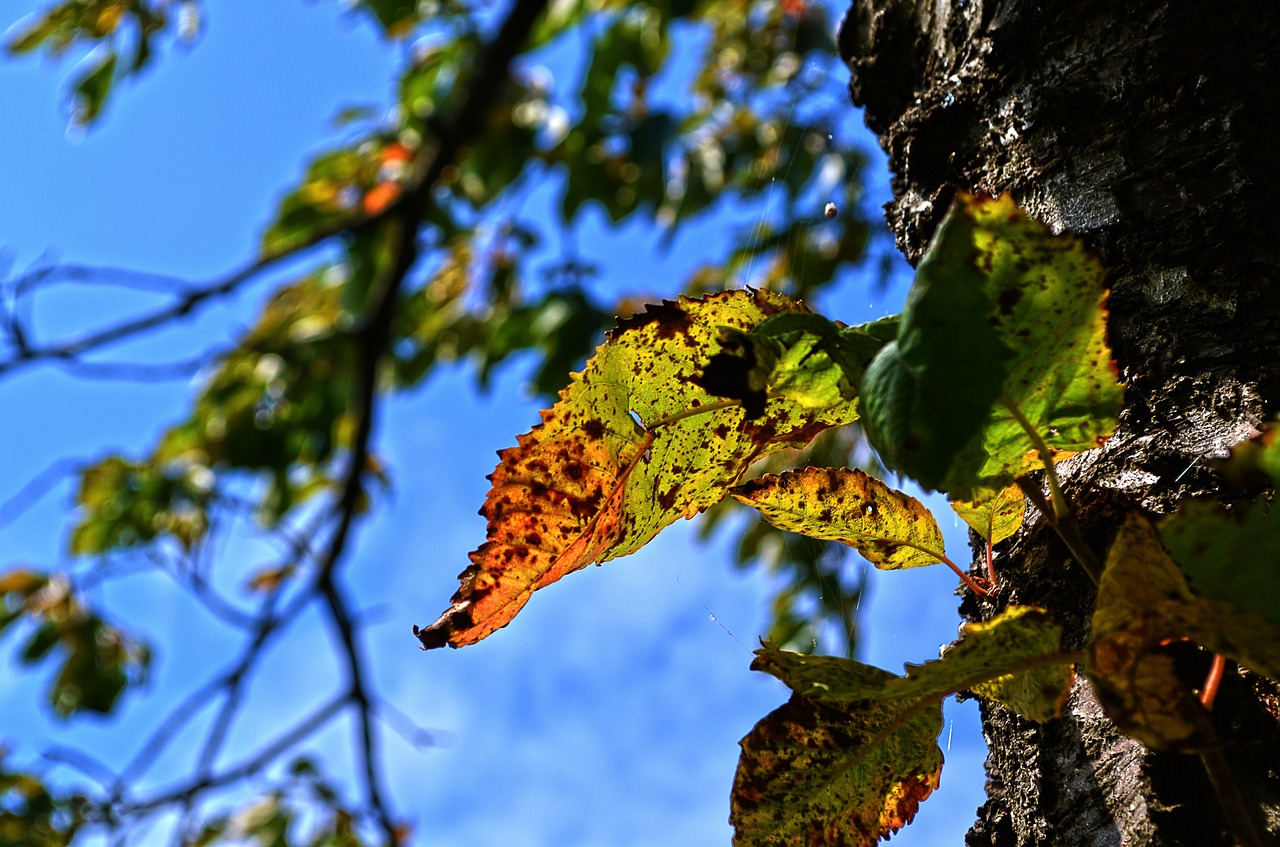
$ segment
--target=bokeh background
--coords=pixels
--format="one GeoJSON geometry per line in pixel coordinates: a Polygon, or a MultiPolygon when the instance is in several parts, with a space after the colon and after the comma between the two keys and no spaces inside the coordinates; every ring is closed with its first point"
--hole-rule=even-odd
{"type": "MultiPolygon", "coordinates": [[[[526,392],[534,360],[518,356],[498,369],[488,391],[477,391],[473,370],[463,363],[440,370],[419,388],[388,399],[375,444],[388,463],[393,490],[359,527],[342,580],[356,598],[376,685],[389,704],[378,727],[393,805],[422,845],[728,845],[728,804],[740,737],[787,696],[782,684],[747,669],[767,621],[777,576],[732,567],[733,525],[699,540],[696,523],[679,522],[639,553],[572,576],[538,594],[512,625],[483,643],[461,651],[420,652],[409,627],[433,621],[486,528],[478,513],[498,451],[535,423],[541,402],[526,392]]],[[[295,183],[308,156],[341,135],[330,120],[341,106],[384,103],[404,50],[338,3],[217,4],[193,49],[177,50],[114,97],[105,120],[88,131],[68,128],[64,65],[27,58],[0,63],[0,276],[50,264],[83,264],[199,280],[217,277],[252,257],[276,201],[295,183]]],[[[72,567],[66,539],[75,484],[47,472],[60,461],[142,452],[183,413],[198,378],[147,382],[79,379],[46,364],[0,380],[0,501],[42,475],[52,483],[12,502],[0,532],[0,563],[72,567]]],[[[95,604],[133,612],[126,624],[155,648],[151,680],[108,718],[57,719],[44,703],[50,668],[21,669],[14,637],[0,641],[0,740],[16,763],[43,771],[57,785],[89,782],[84,770],[43,757],[42,751],[75,747],[108,764],[133,754],[158,716],[236,657],[241,635],[204,620],[202,609],[155,572],[141,568],[92,590],[95,604]]],[[[957,634],[955,577],[941,567],[866,575],[856,656],[890,670],[931,658],[957,634]]],[[[610,293],[661,289],[715,252],[724,232],[761,213],[724,212],[682,231],[665,251],[650,223],[613,224],[592,213],[568,238],[610,293]]],[[[303,716],[340,683],[329,630],[318,618],[290,628],[252,679],[228,749],[242,752],[303,716]]],[[[959,844],[983,796],[982,745],[973,702],[947,704],[942,785],[894,844],[959,844]]],[[[165,334],[112,351],[132,361],[160,360],[179,347],[194,352],[240,333],[288,267],[165,334]]],[[[899,311],[911,274],[881,232],[870,249],[888,261],[885,285],[865,266],[822,295],[818,308],[851,324],[899,311]]],[[[98,284],[50,288],[32,319],[48,335],[97,326],[146,302],[145,293],[98,284]]],[[[334,724],[301,749],[341,786],[354,786],[350,720],[334,724]]],[[[851,107],[845,125],[868,160],[861,204],[877,226],[890,178],[874,140],[851,107]]],[[[161,787],[185,774],[212,709],[200,715],[144,779],[161,787]]],[[[243,538],[230,543],[222,579],[233,595],[264,551],[243,538]]],[[[966,559],[967,534],[944,505],[935,504],[953,558],[966,559]]],[[[253,782],[218,796],[211,804],[231,808],[254,794],[253,782]]],[[[168,843],[172,817],[160,817],[140,843],[168,843]]],[[[529,210],[557,200],[554,184],[523,200],[529,210]]],[[[844,96],[838,63],[823,96],[844,96]]],[[[552,74],[574,74],[551,58],[552,74]]]]}

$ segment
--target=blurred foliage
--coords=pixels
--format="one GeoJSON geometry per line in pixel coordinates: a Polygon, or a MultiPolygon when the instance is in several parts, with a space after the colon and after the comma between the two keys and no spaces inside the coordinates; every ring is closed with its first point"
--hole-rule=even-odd
{"type": "MultiPolygon", "coordinates": [[[[550,4],[477,131],[432,185],[416,226],[416,260],[399,286],[377,377],[379,391],[411,390],[445,364],[465,362],[483,389],[512,360],[530,365],[530,390],[553,399],[618,318],[655,299],[752,284],[811,301],[863,255],[870,230],[858,211],[860,156],[840,127],[849,117],[826,7],[803,0],[572,0],[550,4]],[[613,225],[642,223],[668,248],[697,226],[746,211],[755,221],[694,245],[700,266],[685,279],[656,279],[640,270],[643,287],[628,290],[600,278],[590,255],[565,236],[602,217],[613,225]],[[556,197],[549,215],[535,193],[556,197]]],[[[358,361],[381,288],[397,270],[398,212],[463,99],[493,31],[493,8],[452,0],[365,0],[348,5],[404,53],[389,103],[348,108],[339,117],[338,139],[308,163],[296,185],[283,191],[261,237],[262,258],[304,253],[314,264],[267,297],[252,325],[203,366],[190,410],[139,455],[106,455],[81,471],[69,552],[92,562],[164,554],[187,563],[213,549],[223,507],[239,503],[266,530],[299,532],[298,556],[307,551],[307,522],[340,500],[341,474],[356,447],[358,361]],[[306,252],[325,240],[337,250],[306,252]]],[[[196,0],[60,0],[16,24],[4,39],[7,52],[75,58],[68,82],[73,126],[90,127],[104,119],[119,83],[135,76],[170,45],[194,42],[205,6],[196,0]]],[[[144,680],[148,651],[88,611],[68,578],[41,576],[25,569],[4,573],[1,627],[28,633],[22,659],[30,664],[56,652],[64,658],[49,698],[60,715],[110,711],[126,686],[144,680]]],[[[782,534],[754,516],[737,549],[742,566],[765,566],[779,579],[770,639],[784,647],[853,649],[861,581],[845,564],[845,547],[782,534]]],[[[199,843],[364,844],[334,795],[327,800],[314,782],[309,789],[334,816],[300,841],[285,794],[209,823],[199,843]]],[[[869,460],[857,428],[843,428],[807,447],[804,460],[823,465],[869,460]]],[[[256,569],[247,585],[267,603],[311,569],[287,560],[256,569]]],[[[381,457],[370,456],[360,482],[387,481],[381,457]]],[[[704,532],[723,525],[729,504],[711,510],[704,532]]],[[[363,490],[356,508],[371,505],[363,490]]]]}
{"type": "MultiPolygon", "coordinates": [[[[208,821],[189,842],[194,847],[216,847],[220,845],[251,845],[255,847],[361,847],[381,843],[359,825],[360,815],[342,805],[341,795],[310,760],[303,758],[290,764],[287,778],[282,786],[252,801],[230,814],[216,816],[208,821]],[[318,806],[326,810],[319,817],[307,813],[318,806]]],[[[396,831],[396,843],[405,843],[409,835],[407,828],[396,831]]]]}
{"type": "Polygon", "coordinates": [[[21,622],[28,637],[19,652],[20,662],[32,666],[51,655],[60,656],[61,664],[50,685],[47,699],[57,715],[65,718],[86,710],[102,714],[110,712],[127,686],[145,681],[150,659],[149,650],[90,611],[75,594],[67,580],[22,569],[14,569],[0,574],[0,635],[21,622]]]}
{"type": "Polygon", "coordinates": [[[71,843],[83,821],[85,798],[75,795],[62,796],[51,791],[37,775],[13,769],[7,761],[9,754],[5,747],[0,747],[0,847],[65,847],[71,843]]]}

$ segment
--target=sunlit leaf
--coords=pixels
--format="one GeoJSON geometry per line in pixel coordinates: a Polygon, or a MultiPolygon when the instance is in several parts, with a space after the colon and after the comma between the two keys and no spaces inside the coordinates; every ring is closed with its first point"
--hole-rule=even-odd
{"type": "Polygon", "coordinates": [[[1104,269],[1075,237],[1051,234],[1046,227],[1018,210],[1009,196],[993,199],[961,193],[939,229],[909,294],[897,342],[881,352],[868,370],[864,392],[865,427],[887,464],[917,479],[925,488],[940,489],[962,499],[984,500],[996,495],[1017,477],[1041,465],[1031,440],[1011,407],[1016,408],[1054,450],[1077,451],[1099,446],[1114,429],[1123,398],[1106,340],[1104,269]]]}
{"type": "Polygon", "coordinates": [[[1021,489],[1015,484],[1007,487],[992,499],[979,503],[962,500],[952,500],[949,504],[959,517],[984,539],[993,545],[999,543],[1015,534],[1021,526],[1025,514],[1026,499],[1021,489]]]}
{"type": "Polygon", "coordinates": [[[425,647],[460,646],[478,641],[509,622],[534,591],[577,569],[636,551],[674,519],[692,516],[720,500],[753,460],[783,447],[803,445],[824,428],[856,418],[852,401],[815,411],[786,400],[771,399],[759,420],[746,419],[740,406],[716,400],[697,384],[698,374],[718,348],[719,327],[746,331],[774,313],[803,310],[801,304],[770,292],[735,290],[697,300],[669,301],[623,321],[553,408],[542,413],[542,423],[501,454],[501,462],[490,478],[494,485],[481,512],[489,519],[489,541],[471,555],[473,564],[460,576],[462,584],[449,611],[419,635],[425,647]]]}
{"type": "Polygon", "coordinates": [[[85,823],[84,814],[87,799],[80,795],[60,791],[48,785],[36,774],[13,769],[6,760],[9,754],[6,748],[0,744],[0,847],[69,847],[85,823]]]}
{"type": "Polygon", "coordinates": [[[805,469],[760,477],[736,487],[732,492],[737,499],[758,509],[774,526],[818,538],[837,541],[857,549],[868,561],[882,569],[898,569],[935,564],[942,560],[945,543],[934,517],[922,503],[858,469],[809,467],[805,469]]]}
{"type": "Polygon", "coordinates": [[[79,518],[71,533],[70,550],[75,555],[91,555],[145,544],[166,533],[188,550],[199,542],[208,528],[207,502],[208,492],[186,467],[151,461],[136,462],[117,456],[110,456],[82,470],[77,499],[79,518]]]}
{"type": "Polygon", "coordinates": [[[942,727],[942,701],[949,695],[972,688],[1035,720],[1044,721],[1058,714],[1072,683],[1071,655],[1060,651],[1061,629],[1043,609],[1013,606],[988,622],[967,625],[963,637],[938,660],[909,668],[904,678],[850,659],[803,655],[765,646],[751,666],[779,678],[794,691],[790,701],[760,722],[742,742],[743,751],[732,797],[731,820],[737,832],[736,845],[817,844],[872,845],[911,821],[919,805],[936,787],[943,757],[935,741],[942,727]]]}
{"type": "Polygon", "coordinates": [[[768,397],[788,399],[806,408],[817,409],[855,400],[865,369],[874,356],[897,332],[897,318],[889,318],[855,327],[845,327],[821,316],[806,312],[775,315],[747,333],[728,328],[722,329],[720,340],[725,350],[712,357],[700,379],[700,385],[716,396],[740,401],[750,417],[761,415],[768,397]]]}
{"type": "Polygon", "coordinates": [[[1213,735],[1206,714],[1186,684],[1179,679],[1165,645],[1188,638],[1225,657],[1273,679],[1280,679],[1280,629],[1265,617],[1231,602],[1196,596],[1191,591],[1182,572],[1165,551],[1155,528],[1145,516],[1130,514],[1113,544],[1099,589],[1089,648],[1088,671],[1110,716],[1122,730],[1157,748],[1192,749],[1209,742],[1213,735]]]}
{"type": "Polygon", "coordinates": [[[793,665],[809,661],[825,665],[824,657],[796,657],[788,666],[772,663],[769,648],[760,651],[752,667],[779,677],[796,691],[788,702],[759,722],[741,742],[742,752],[731,796],[730,824],[735,828],[734,847],[825,844],[873,845],[912,821],[921,802],[937,787],[944,756],[935,741],[943,726],[941,699],[923,704],[913,700],[873,700],[856,698],[861,686],[874,693],[895,676],[884,671],[848,660],[831,659],[843,663],[854,699],[812,698],[800,692],[802,683],[786,675],[793,665]]]}

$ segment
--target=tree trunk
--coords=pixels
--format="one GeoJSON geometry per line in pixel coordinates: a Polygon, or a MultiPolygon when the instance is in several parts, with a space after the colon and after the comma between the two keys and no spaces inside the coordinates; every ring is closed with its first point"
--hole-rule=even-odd
{"type": "MultiPolygon", "coordinates": [[[[1063,476],[1088,541],[1102,554],[1127,510],[1169,513],[1183,497],[1213,493],[1220,483],[1208,461],[1251,434],[1280,401],[1280,212],[1280,97],[1280,5],[1268,2],[1035,2],[1028,0],[856,0],[840,33],[841,53],[852,69],[851,95],[890,157],[895,199],[885,209],[899,246],[915,264],[958,188],[1013,196],[1050,227],[1083,236],[1110,269],[1110,338],[1127,391],[1120,429],[1105,447],[1064,462],[1063,476]]],[[[1218,845],[1234,843],[1198,757],[1152,751],[1115,731],[1086,681],[1079,682],[1063,718],[1038,727],[990,704],[983,707],[989,796],[966,840],[967,845],[1218,845]]],[[[1247,673],[1229,673],[1213,712],[1228,761],[1262,843],[1280,843],[1280,687],[1247,673]]],[[[998,549],[997,568],[1004,585],[991,601],[1045,605],[1065,622],[1073,648],[1084,644],[1095,589],[1034,514],[1017,537],[998,549]]],[[[1203,651],[1187,656],[1187,679],[1197,686],[1209,661],[1203,651]]],[[[970,618],[990,617],[995,605],[969,600],[961,610],[970,618]]]]}

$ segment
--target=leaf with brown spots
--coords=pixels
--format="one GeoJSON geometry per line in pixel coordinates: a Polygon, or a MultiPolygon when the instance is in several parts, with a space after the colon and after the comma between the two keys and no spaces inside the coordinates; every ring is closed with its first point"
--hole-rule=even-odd
{"type": "MultiPolygon", "coordinates": [[[[940,699],[917,710],[917,703],[865,700],[829,701],[794,693],[788,702],[761,720],[741,742],[742,752],[732,791],[730,821],[735,830],[734,847],[807,847],[811,845],[873,845],[912,821],[919,806],[937,786],[944,757],[935,740],[944,725],[940,699]]],[[[858,673],[872,689],[896,676],[870,666],[858,665],[858,673]]],[[[781,670],[762,661],[769,648],[760,651],[753,668],[778,675],[781,670]]],[[[831,657],[803,657],[815,662],[831,657]]]]}
{"type": "Polygon", "coordinates": [[[888,464],[930,488],[964,499],[983,500],[993,497],[1018,477],[1041,466],[1031,440],[1012,409],[1017,409],[1054,450],[1066,453],[1095,448],[1114,432],[1123,397],[1106,337],[1105,270],[1077,238],[1055,234],[1017,208],[1009,196],[994,199],[961,192],[939,229],[909,294],[897,339],[880,351],[867,370],[862,389],[864,422],[869,438],[888,464]]]}
{"type": "Polygon", "coordinates": [[[775,676],[793,689],[791,700],[762,720],[742,742],[743,751],[731,800],[731,818],[738,847],[785,845],[872,845],[911,822],[919,805],[937,785],[943,758],[935,740],[943,727],[942,704],[947,696],[968,689],[980,690],[1034,720],[1045,721],[1058,713],[1072,680],[1071,663],[1079,656],[1059,650],[1061,631],[1044,610],[1032,607],[1011,607],[988,622],[967,625],[963,637],[938,660],[908,668],[905,678],[846,658],[802,655],[768,646],[758,651],[752,668],[775,676]]]}
{"type": "Polygon", "coordinates": [[[854,548],[879,569],[898,569],[930,565],[945,561],[944,540],[933,516],[921,502],[858,469],[809,467],[802,470],[766,475],[737,486],[731,492],[738,500],[759,510],[768,522],[781,529],[842,543],[854,548]]]}
{"type": "Polygon", "coordinates": [[[1088,650],[1088,672],[1110,717],[1122,730],[1154,748],[1196,750],[1214,737],[1204,709],[1177,675],[1168,645],[1187,638],[1260,674],[1280,680],[1280,630],[1264,616],[1228,601],[1193,595],[1184,574],[1164,550],[1157,531],[1145,516],[1130,514],[1113,544],[1099,587],[1088,650]]]}
{"type": "Polygon", "coordinates": [[[508,623],[537,590],[578,569],[636,551],[675,519],[694,515],[721,500],[754,460],[783,448],[803,446],[823,429],[856,420],[855,401],[843,398],[817,409],[783,397],[769,397],[759,418],[747,420],[740,405],[715,398],[698,384],[703,368],[720,349],[723,329],[746,333],[774,314],[808,312],[802,304],[770,291],[738,290],[648,307],[645,312],[621,321],[581,374],[576,374],[555,407],[542,413],[543,422],[499,454],[501,462],[490,477],[493,486],[481,511],[489,522],[487,542],[474,552],[450,607],[433,625],[415,632],[425,648],[474,644],[508,623]]]}
{"type": "Polygon", "coordinates": [[[962,500],[953,500],[949,504],[959,517],[984,539],[992,545],[997,544],[1015,534],[1021,526],[1025,514],[1026,502],[1025,496],[1018,485],[1014,484],[1007,487],[994,498],[982,503],[962,500]]]}

